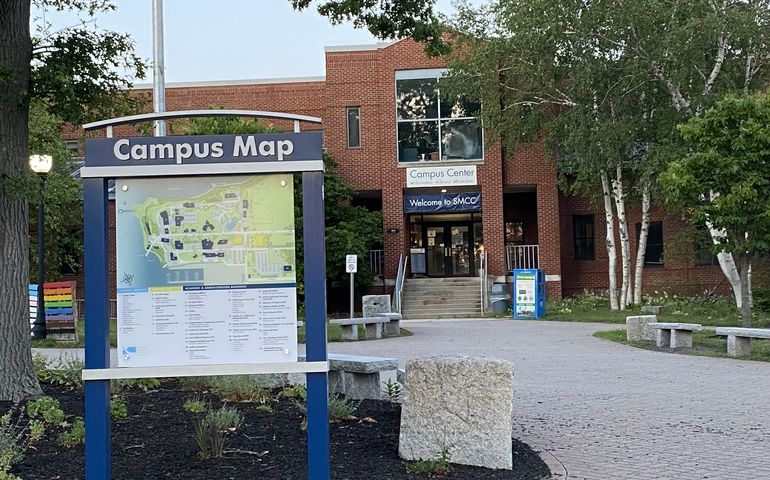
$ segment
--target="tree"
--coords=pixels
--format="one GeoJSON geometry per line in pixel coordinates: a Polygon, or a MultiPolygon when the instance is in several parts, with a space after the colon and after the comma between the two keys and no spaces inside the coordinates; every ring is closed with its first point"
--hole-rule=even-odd
{"type": "MultiPolygon", "coordinates": [[[[32,100],[37,98],[45,107],[47,112],[64,122],[76,125],[88,120],[124,112],[135,104],[128,91],[131,73],[142,78],[145,65],[133,52],[133,46],[126,35],[103,31],[95,32],[80,26],[53,32],[47,25],[41,25],[34,37],[30,34],[30,0],[0,0],[0,87],[0,224],[0,238],[5,252],[0,258],[0,295],[3,305],[0,315],[0,356],[4,365],[0,372],[0,400],[16,401],[41,392],[32,367],[28,318],[27,282],[29,269],[26,188],[31,183],[26,161],[30,152],[29,133],[29,111],[32,100]],[[127,76],[116,73],[127,70],[127,76]]],[[[106,0],[52,0],[48,5],[59,10],[69,9],[81,11],[86,15],[115,8],[106,0]]]]}
{"type": "Polygon", "coordinates": [[[713,228],[724,232],[714,248],[715,253],[723,251],[736,255],[739,260],[742,299],[741,322],[744,327],[751,327],[751,310],[749,274],[752,260],[759,255],[770,253],[770,98],[754,96],[731,96],[719,101],[701,116],[692,119],[678,128],[694,152],[669,165],[661,180],[668,200],[688,210],[693,221],[699,224],[709,223],[713,228]]]}
{"type": "MultiPolygon", "coordinates": [[[[610,293],[613,307],[640,300],[644,248],[639,248],[635,276],[631,278],[629,236],[625,213],[627,196],[649,206],[656,178],[673,152],[682,150],[681,139],[672,133],[676,124],[700,114],[722,94],[737,91],[750,91],[764,85],[768,68],[762,68],[770,57],[768,1],[700,0],[583,1],[545,0],[523,0],[515,2],[498,1],[485,8],[462,7],[449,28],[456,47],[451,76],[467,91],[477,92],[483,101],[481,116],[488,131],[501,140],[509,150],[542,134],[554,157],[563,185],[569,191],[585,194],[605,204],[610,293]],[[615,218],[617,214],[623,272],[619,298],[615,297],[615,218]]],[[[640,246],[645,242],[644,216],[640,246]]]]}

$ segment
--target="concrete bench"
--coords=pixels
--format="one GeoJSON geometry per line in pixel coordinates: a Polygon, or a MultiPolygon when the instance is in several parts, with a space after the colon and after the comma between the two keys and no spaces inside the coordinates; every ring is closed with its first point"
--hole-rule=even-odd
{"type": "Polygon", "coordinates": [[[400,320],[402,319],[402,315],[398,313],[392,312],[388,312],[386,313],[380,313],[376,315],[389,319],[389,322],[383,325],[383,334],[390,336],[396,336],[400,335],[400,320]]]}
{"type": "Polygon", "coordinates": [[[701,330],[702,326],[700,324],[684,323],[650,323],[650,327],[656,329],[656,344],[658,347],[681,348],[692,348],[692,332],[701,330]]]}
{"type": "MultiPolygon", "coordinates": [[[[328,354],[327,358],[329,362],[329,392],[345,394],[346,398],[357,399],[383,399],[383,387],[385,382],[398,382],[398,360],[394,358],[339,354],[328,354]]],[[[288,383],[304,383],[305,378],[304,373],[301,378],[291,379],[297,381],[288,383]]],[[[300,354],[299,360],[304,362],[305,356],[300,354]]]]}
{"type": "Polygon", "coordinates": [[[358,341],[358,325],[364,325],[365,329],[365,338],[369,339],[373,338],[378,339],[382,337],[383,324],[391,322],[389,318],[381,316],[375,317],[368,317],[348,319],[334,319],[329,322],[333,325],[340,325],[342,328],[342,340],[358,341]]]}
{"type": "Polygon", "coordinates": [[[751,350],[751,338],[766,339],[770,339],[770,329],[749,328],[729,327],[718,327],[716,330],[716,335],[721,336],[727,336],[727,352],[729,356],[736,357],[749,354],[751,350]]]}

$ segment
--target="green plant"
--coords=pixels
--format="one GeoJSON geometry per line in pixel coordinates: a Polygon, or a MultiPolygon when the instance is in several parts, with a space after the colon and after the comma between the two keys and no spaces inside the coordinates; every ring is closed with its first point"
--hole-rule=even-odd
{"type": "Polygon", "coordinates": [[[118,395],[111,397],[110,402],[111,416],[112,420],[117,421],[124,420],[128,418],[128,409],[126,401],[123,396],[118,395]]]}
{"type": "Polygon", "coordinates": [[[444,447],[438,457],[433,459],[423,460],[422,459],[412,462],[407,463],[406,468],[407,473],[412,474],[426,474],[439,477],[446,476],[451,470],[451,466],[450,462],[451,456],[448,449],[444,447]]]}
{"type": "Polygon", "coordinates": [[[61,425],[66,420],[66,416],[64,412],[61,408],[58,400],[51,397],[45,396],[33,401],[28,402],[26,406],[27,415],[32,419],[40,417],[45,423],[53,425],[61,425]]]}
{"type": "Polygon", "coordinates": [[[31,442],[37,442],[42,438],[45,433],[46,427],[46,423],[42,421],[38,420],[31,420],[28,425],[28,436],[31,442]]]}
{"type": "Polygon", "coordinates": [[[82,372],[84,365],[82,360],[70,356],[62,355],[58,359],[48,362],[48,366],[38,363],[36,367],[38,378],[44,382],[66,386],[73,390],[82,388],[82,372]]]}
{"type": "Polygon", "coordinates": [[[14,412],[8,412],[8,414],[4,415],[2,424],[0,424],[0,473],[7,474],[12,466],[23,458],[24,451],[29,447],[30,441],[25,435],[24,428],[21,424],[21,420],[19,417],[15,423],[12,419],[14,412]]]}
{"type": "Polygon", "coordinates": [[[233,376],[228,376],[208,377],[209,388],[229,402],[252,402],[264,404],[272,400],[271,392],[263,385],[259,383],[254,377],[246,375],[235,375],[233,376]]]}
{"type": "Polygon", "coordinates": [[[239,427],[243,422],[243,418],[235,408],[224,406],[220,408],[221,409],[209,411],[207,415],[196,421],[195,428],[194,438],[199,448],[199,457],[202,459],[217,458],[222,456],[224,449],[225,437],[228,431],[233,431],[239,427]]]}
{"type": "Polygon", "coordinates": [[[205,402],[199,398],[190,398],[192,399],[187,399],[183,405],[183,409],[189,413],[197,414],[206,411],[207,407],[205,402]]]}
{"type": "Polygon", "coordinates": [[[263,404],[256,407],[256,411],[263,412],[267,412],[269,413],[273,411],[272,407],[269,405],[263,404]]]}
{"type": "Polygon", "coordinates": [[[400,401],[402,394],[402,387],[398,382],[394,382],[389,379],[385,382],[383,382],[383,393],[388,401],[392,403],[397,403],[400,401]]]}
{"type": "Polygon", "coordinates": [[[120,379],[114,382],[113,382],[112,388],[115,393],[125,390],[132,389],[140,389],[146,392],[147,391],[156,389],[160,387],[161,383],[157,378],[140,378],[138,379],[120,379]]]}
{"type": "Polygon", "coordinates": [[[755,309],[762,312],[770,313],[770,287],[754,287],[752,293],[754,305],[755,309]]]}
{"type": "Polygon", "coordinates": [[[83,418],[77,417],[69,430],[66,431],[59,435],[58,440],[59,445],[66,448],[70,448],[84,443],[85,437],[85,428],[83,418]]]}
{"type": "Polygon", "coordinates": [[[302,400],[306,399],[307,394],[306,387],[300,384],[297,384],[284,387],[279,394],[280,397],[298,399],[302,400]]]}
{"type": "MultiPolygon", "coordinates": [[[[350,420],[356,420],[354,414],[361,403],[346,399],[338,394],[330,394],[328,398],[328,414],[330,423],[337,423],[350,420]]],[[[306,417],[307,411],[306,401],[301,401],[293,397],[291,400],[301,413],[306,417]]],[[[303,431],[307,429],[307,419],[305,418],[300,425],[303,431]]]]}

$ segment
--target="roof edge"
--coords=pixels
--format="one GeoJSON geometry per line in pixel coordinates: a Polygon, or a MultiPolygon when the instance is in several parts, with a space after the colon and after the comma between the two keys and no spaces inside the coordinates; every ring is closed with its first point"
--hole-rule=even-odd
{"type": "Polygon", "coordinates": [[[328,46],[323,49],[327,53],[343,52],[364,51],[371,51],[383,49],[401,41],[400,39],[395,41],[387,42],[379,42],[375,44],[346,45],[328,46]]]}
{"type": "MultiPolygon", "coordinates": [[[[201,81],[175,82],[165,83],[165,89],[176,88],[210,87],[227,86],[254,85],[290,83],[306,83],[323,82],[326,80],[325,76],[308,76],[306,77],[291,77],[279,78],[257,79],[229,80],[201,81]]],[[[131,90],[144,89],[153,89],[153,83],[143,83],[141,84],[135,84],[131,90]]]]}

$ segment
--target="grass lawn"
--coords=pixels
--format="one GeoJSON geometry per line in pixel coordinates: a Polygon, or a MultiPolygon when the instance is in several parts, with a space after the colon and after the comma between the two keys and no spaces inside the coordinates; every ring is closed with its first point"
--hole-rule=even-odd
{"type": "MultiPolygon", "coordinates": [[[[617,330],[598,331],[593,335],[599,338],[639,348],[650,350],[699,356],[720,357],[732,358],[727,356],[726,337],[716,336],[712,330],[697,331],[693,333],[693,348],[689,349],[682,349],[658,348],[654,342],[642,342],[632,341],[630,342],[626,340],[626,330],[617,330]]],[[[745,356],[739,357],[742,360],[752,360],[770,362],[770,341],[764,340],[752,340],[751,345],[751,353],[745,356]]]]}
{"type": "MultiPolygon", "coordinates": [[[[664,305],[663,313],[657,315],[658,322],[692,323],[698,323],[705,326],[740,326],[740,314],[730,299],[722,297],[709,297],[705,298],[695,297],[658,297],[644,303],[654,305],[664,305]]],[[[626,316],[643,315],[641,307],[637,306],[621,311],[613,311],[609,309],[609,303],[606,297],[587,295],[555,301],[550,301],[547,305],[547,314],[542,320],[561,321],[609,323],[624,324],[626,316]]],[[[770,313],[754,310],[752,327],[759,328],[770,327],[770,313]]]]}

